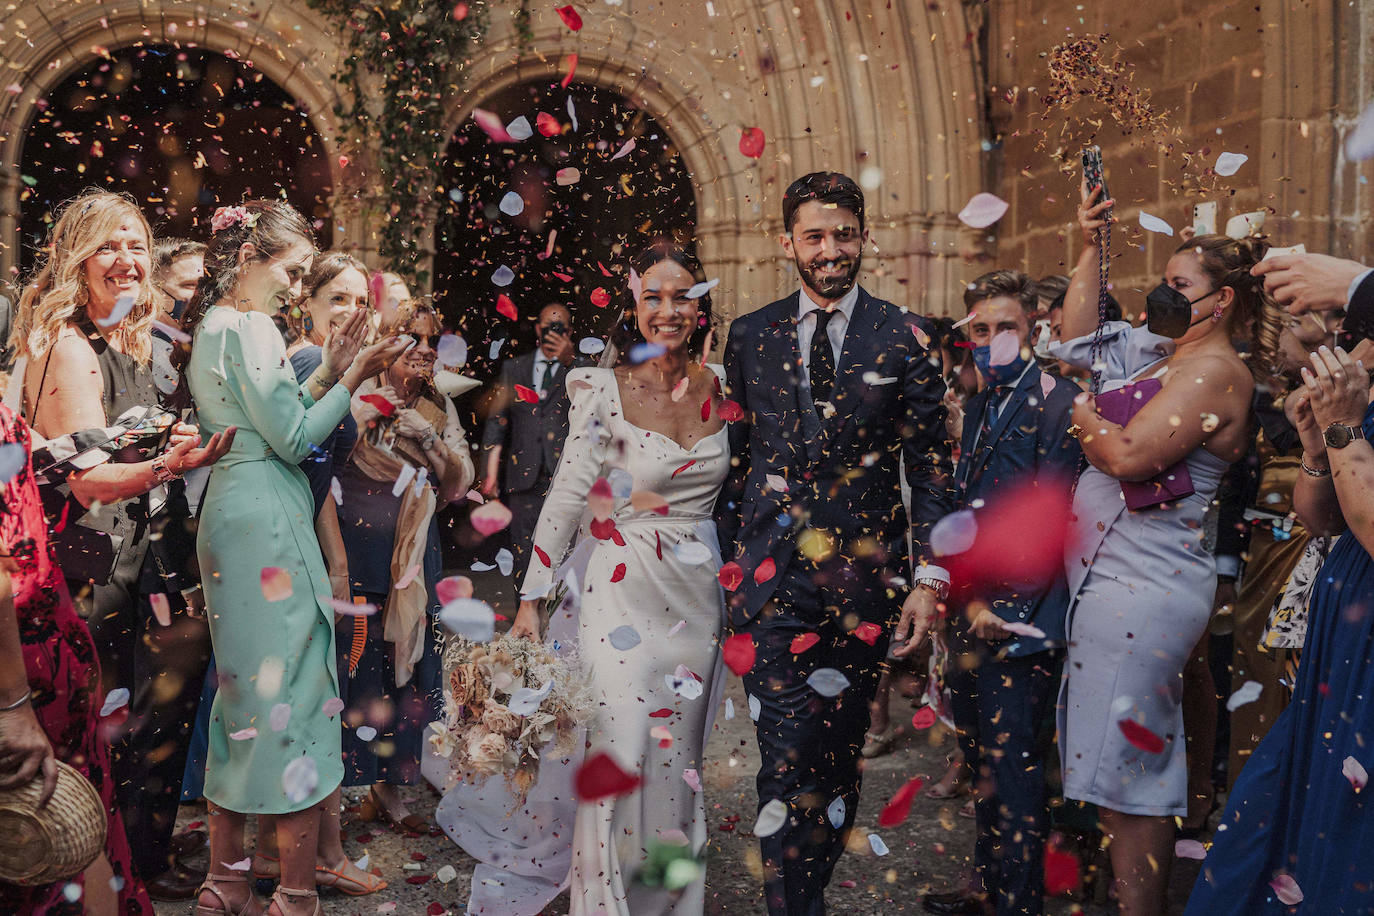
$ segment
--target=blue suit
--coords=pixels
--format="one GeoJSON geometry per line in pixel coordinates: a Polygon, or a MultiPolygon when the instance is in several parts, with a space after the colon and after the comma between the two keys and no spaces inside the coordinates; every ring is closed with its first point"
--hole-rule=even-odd
{"type": "Polygon", "coordinates": [[[757,660],[743,681],[760,708],[756,723],[762,761],[758,779],[760,806],[778,798],[788,805],[790,817],[783,829],[761,840],[768,908],[774,914],[824,914],[823,893],[858,809],[858,756],[893,626],[910,583],[909,535],[921,557],[930,525],[952,506],[939,356],[928,353],[922,320],[860,290],[838,358],[830,414],[816,410],[802,366],[797,337],[798,293],[734,320],[725,349],[726,396],[742,406],[744,418],[730,424],[731,464],[716,511],[723,556],[742,567],[742,585],[730,596],[730,626],[754,639],[757,660]],[[848,685],[831,697],[807,681],[821,668],[841,672],[848,685]],[[912,493],[914,524],[909,525],[901,496],[899,468],[903,461],[912,493]],[[819,638],[803,652],[791,651],[795,638],[819,638]]]}
{"type": "MultiPolygon", "coordinates": [[[[1065,638],[1065,616],[1070,597],[1061,563],[1048,576],[1033,577],[1018,569],[999,570],[995,578],[969,591],[956,585],[951,627],[951,650],[957,660],[947,678],[964,758],[985,788],[976,804],[977,834],[975,865],[980,881],[996,903],[998,916],[1038,916],[1043,910],[1043,851],[1048,822],[1042,761],[1046,719],[1058,686],[1057,668],[1065,638]],[[963,610],[975,599],[1006,621],[1031,625],[1044,632],[1045,638],[1018,636],[990,643],[972,635],[963,610]]],[[[1047,397],[1042,390],[1042,372],[1032,364],[1012,390],[986,388],[967,402],[960,462],[955,474],[958,507],[992,509],[1007,489],[1030,482],[1064,489],[1065,503],[1082,453],[1076,440],[1067,434],[1073,402],[1081,390],[1070,381],[1057,377],[1047,397]],[[1001,407],[990,427],[984,428],[990,400],[1001,407]]]]}

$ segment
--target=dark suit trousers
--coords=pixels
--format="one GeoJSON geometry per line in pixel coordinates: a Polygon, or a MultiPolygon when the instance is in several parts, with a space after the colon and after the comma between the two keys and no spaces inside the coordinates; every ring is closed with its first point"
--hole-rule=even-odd
{"type": "MultiPolygon", "coordinates": [[[[172,865],[170,846],[180,800],[182,780],[210,652],[209,626],[204,616],[188,614],[180,594],[168,595],[171,625],[164,627],[157,621],[147,594],[141,593],[137,584],[118,570],[108,585],[95,587],[89,624],[101,663],[103,693],[122,686],[130,689],[129,713],[123,734],[111,740],[111,766],[116,782],[116,796],[130,841],[135,869],[146,880],[157,877],[172,865]]],[[[68,583],[75,594],[89,587],[84,583],[68,583]]],[[[150,553],[144,566],[154,562],[150,553]]]]}
{"type": "Polygon", "coordinates": [[[533,538],[541,510],[552,480],[551,476],[541,472],[534,485],[527,490],[503,494],[503,501],[512,514],[509,530],[512,551],[514,555],[514,577],[517,593],[523,581],[525,572],[532,557],[533,538]]]}
{"type": "Polygon", "coordinates": [[[960,746],[980,788],[975,807],[977,831],[974,860],[978,883],[994,897],[998,916],[1040,916],[1043,912],[1044,876],[1044,844],[1049,826],[1043,761],[1051,731],[1045,719],[1054,702],[1059,682],[1059,652],[1043,652],[1019,658],[997,659],[984,643],[966,635],[954,648],[956,671],[948,680],[960,746]]]}
{"type": "Polygon", "coordinates": [[[863,619],[886,622],[895,608],[875,574],[863,575],[843,566],[819,570],[804,558],[794,557],[783,572],[774,598],[743,631],[752,636],[756,646],[756,664],[743,678],[747,692],[759,701],[760,713],[755,725],[762,759],[757,781],[760,808],[775,798],[789,805],[790,819],[777,833],[760,839],[768,910],[772,916],[821,916],[825,911],[823,894],[856,816],[860,790],[859,752],[870,721],[869,706],[881,676],[890,636],[887,626],[872,647],[849,632],[858,620],[847,615],[861,613],[863,619]],[[836,697],[824,697],[806,682],[820,668],[836,668],[851,684],[836,697]],[[821,640],[799,655],[790,652],[793,638],[815,632],[821,640]],[[826,811],[836,798],[844,800],[844,816],[839,830],[832,825],[826,811]]]}

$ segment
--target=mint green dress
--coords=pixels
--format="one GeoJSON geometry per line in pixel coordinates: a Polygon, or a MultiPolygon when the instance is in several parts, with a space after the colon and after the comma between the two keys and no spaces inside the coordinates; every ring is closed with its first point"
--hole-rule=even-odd
{"type": "Polygon", "coordinates": [[[217,805],[241,813],[283,814],[303,810],[319,802],[340,785],[343,774],[333,619],[326,569],[313,526],[313,501],[307,479],[297,465],[328,437],[349,408],[349,391],[338,384],[316,403],[295,377],[280,334],[269,316],[217,306],[210,309],[196,330],[187,374],[203,437],[238,426],[232,450],[214,465],[199,517],[198,553],[220,683],[210,720],[205,796],[217,805]],[[282,582],[289,575],[290,596],[276,588],[268,601],[269,580],[282,582]]]}

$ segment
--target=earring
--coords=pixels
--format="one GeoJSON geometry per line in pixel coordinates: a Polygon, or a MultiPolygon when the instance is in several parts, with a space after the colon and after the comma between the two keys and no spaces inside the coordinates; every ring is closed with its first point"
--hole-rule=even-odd
{"type": "Polygon", "coordinates": [[[1223,308],[1219,301],[1214,308],[1212,316],[1213,321],[1219,321],[1223,316],[1223,308]]]}

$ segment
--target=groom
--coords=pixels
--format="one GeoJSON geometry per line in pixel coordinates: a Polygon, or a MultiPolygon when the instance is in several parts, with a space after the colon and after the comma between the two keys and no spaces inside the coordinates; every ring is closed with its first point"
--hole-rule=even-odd
{"type": "Polygon", "coordinates": [[[744,419],[730,424],[731,464],[716,511],[723,556],[737,561],[744,575],[730,602],[730,627],[753,638],[756,662],[743,679],[754,709],[762,763],[757,780],[760,807],[776,799],[787,805],[788,819],[778,831],[761,838],[767,903],[771,916],[824,914],[823,893],[856,815],[860,784],[859,751],[890,639],[906,641],[899,654],[914,651],[934,623],[949,580],[942,568],[923,565],[928,527],[952,507],[939,355],[930,353],[922,320],[865,292],[857,283],[866,233],[862,190],[845,175],[819,171],[796,180],[784,193],[782,247],[800,274],[801,290],[732,322],[725,351],[726,395],[743,407],[744,419]],[[915,522],[909,527],[898,475],[904,460],[915,522]],[[907,534],[911,535],[917,563],[914,573],[908,555],[907,534]]]}

